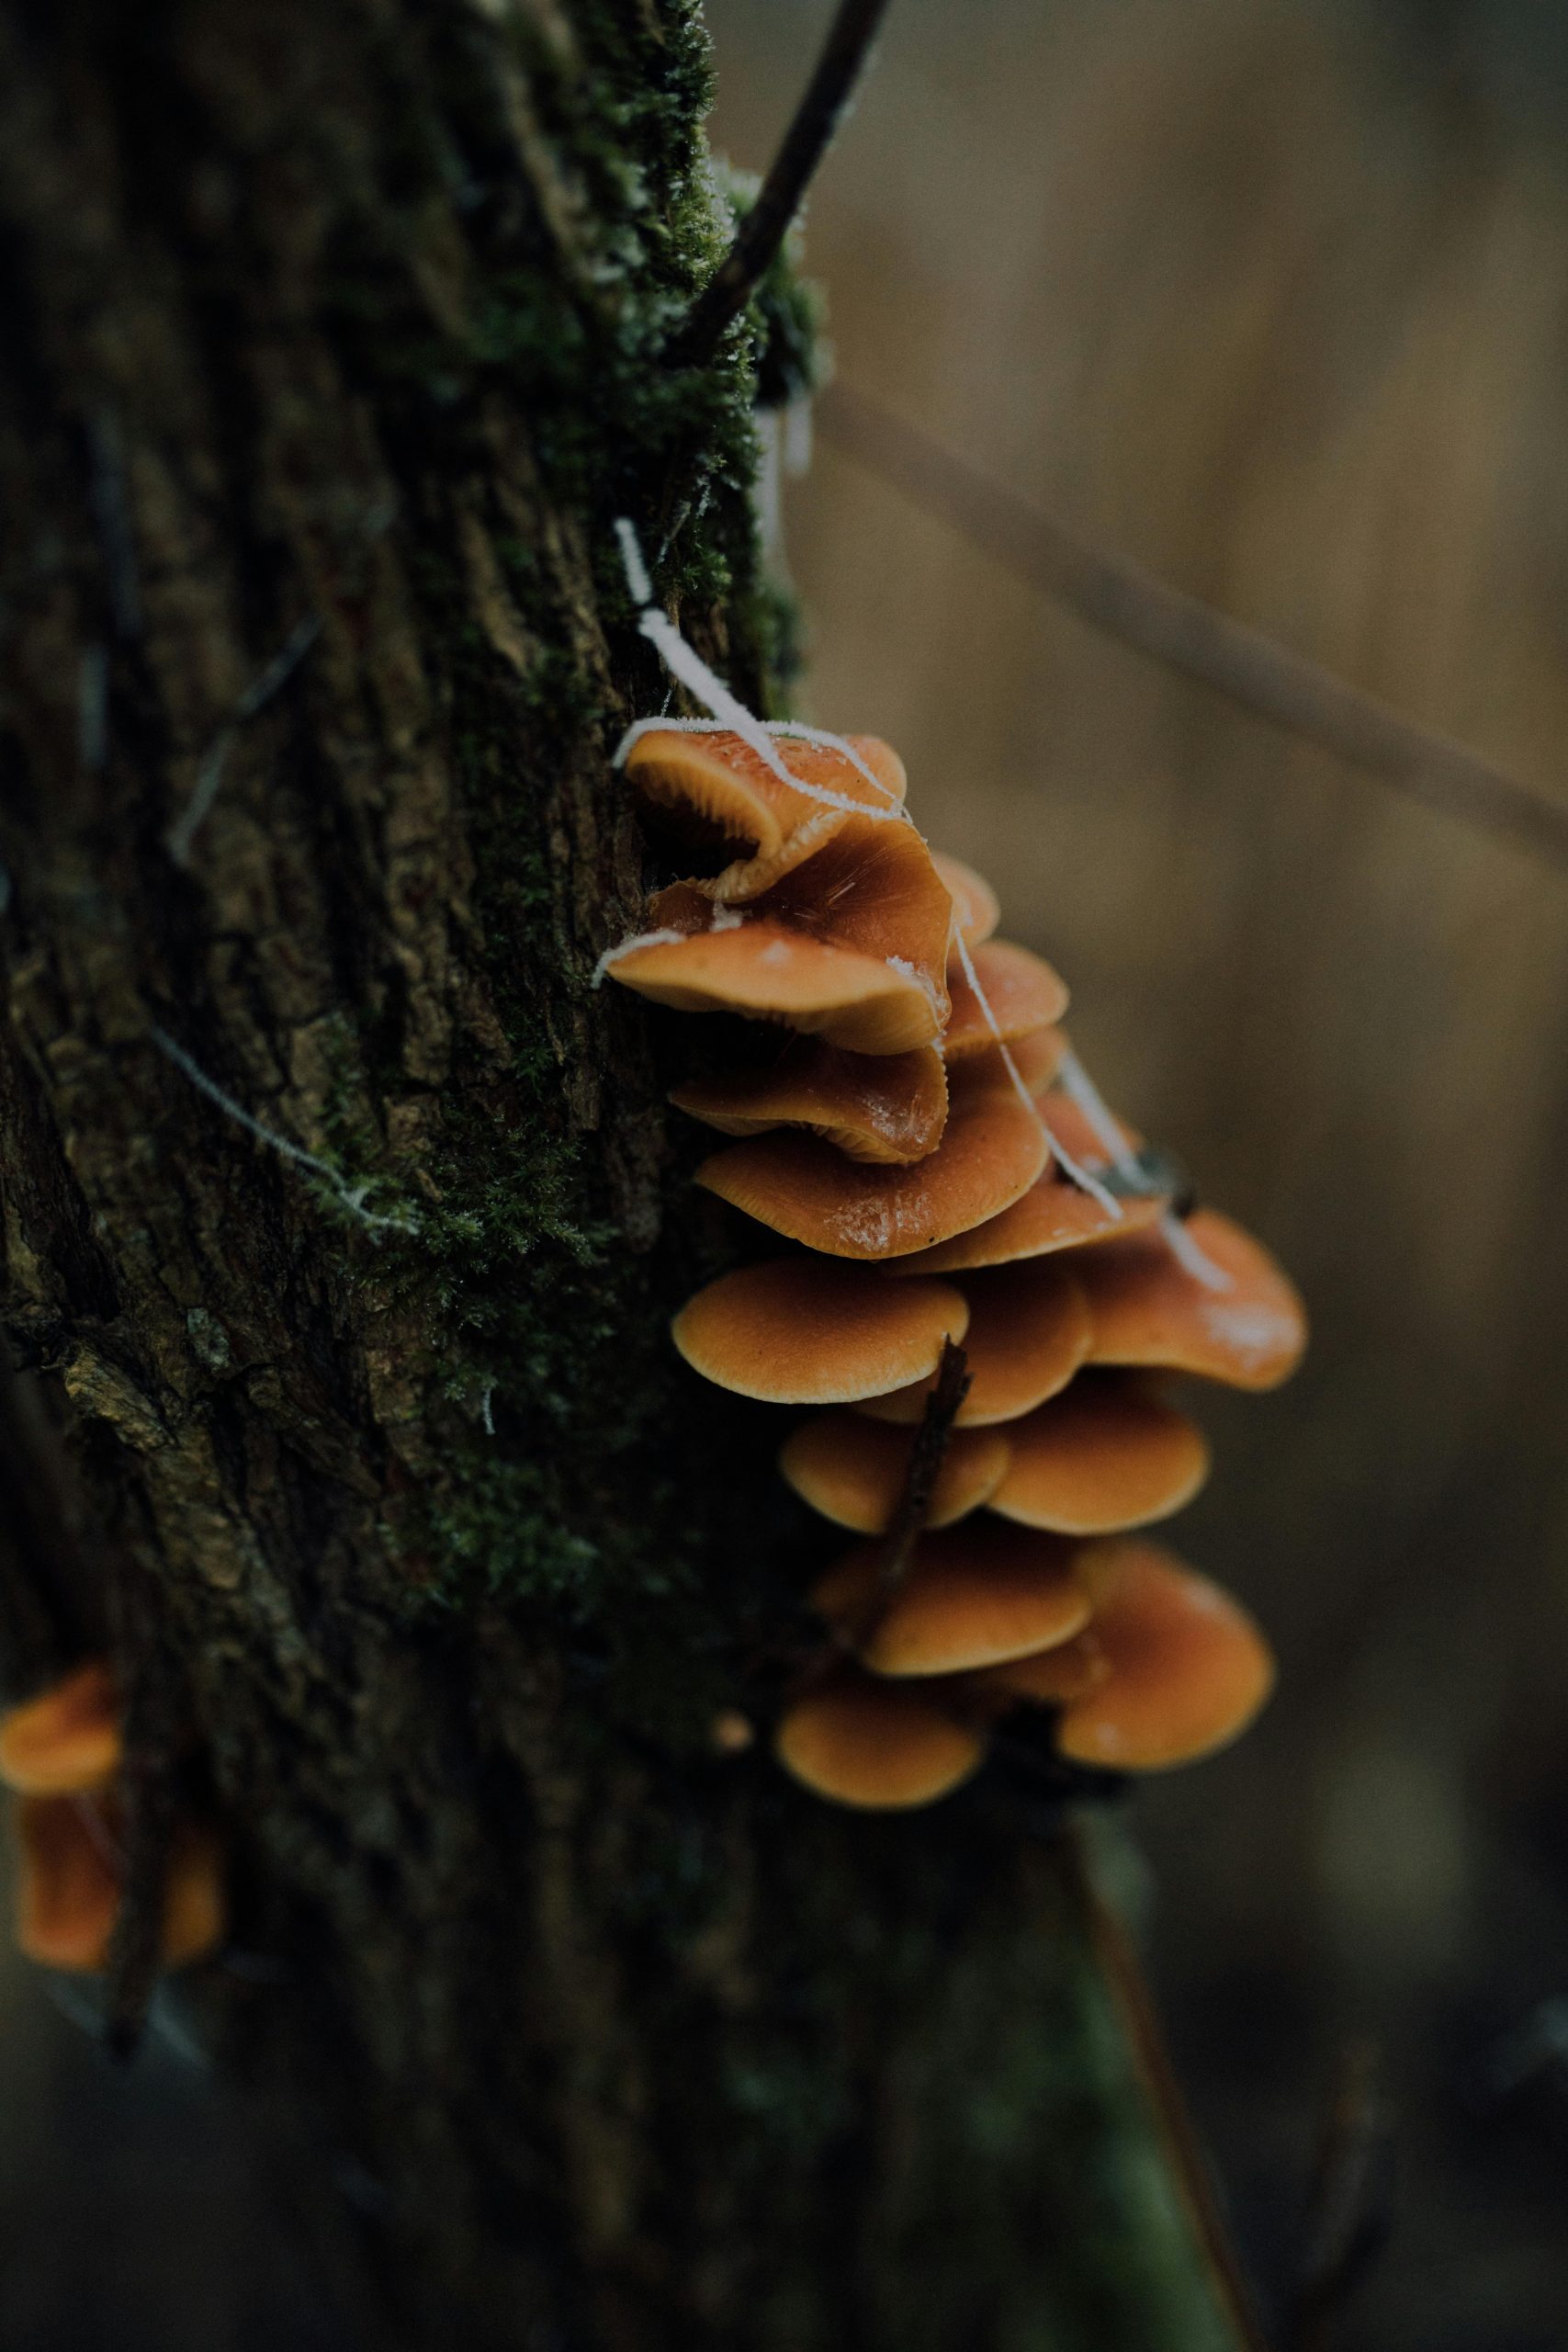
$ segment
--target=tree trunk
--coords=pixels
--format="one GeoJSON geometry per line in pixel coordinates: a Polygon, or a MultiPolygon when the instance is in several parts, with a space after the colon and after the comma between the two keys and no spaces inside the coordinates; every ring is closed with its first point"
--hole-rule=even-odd
{"type": "Polygon", "coordinates": [[[638,915],[643,855],[608,756],[623,726],[669,694],[622,585],[612,520],[636,517],[668,606],[755,707],[775,690],[779,621],[752,543],[751,341],[682,374],[660,351],[723,247],[700,130],[707,52],[687,0],[12,1],[0,55],[6,339],[0,367],[5,518],[5,1317],[22,1371],[4,1416],[12,1495],[1,1621],[15,1689],[84,1643],[112,1642],[129,1695],[133,1861],[150,1884],[171,1788],[220,1820],[231,1851],[233,1943],[196,1988],[219,2062],[254,2089],[355,2341],[489,2352],[1226,2346],[1232,2343],[1091,1959],[1048,1773],[1015,1759],[929,1815],[858,1819],[807,1799],[766,1758],[712,1752],[715,1708],[751,1704],[817,1542],[770,1475],[773,1421],[686,1376],[666,1340],[668,1313],[731,1244],[682,1183],[686,1141],[664,1122],[664,1035],[592,967],[638,915]],[[74,1500],[55,1494],[39,1403],[67,1442],[74,1500]]]}

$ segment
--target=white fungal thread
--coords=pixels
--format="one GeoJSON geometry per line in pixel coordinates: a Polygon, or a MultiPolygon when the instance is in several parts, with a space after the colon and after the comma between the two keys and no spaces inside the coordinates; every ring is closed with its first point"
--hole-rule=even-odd
{"type": "MultiPolygon", "coordinates": [[[[614,523],[630,593],[638,608],[638,630],[655,646],[671,674],[709,709],[719,729],[737,733],[781,782],[809,799],[876,820],[898,820],[905,815],[900,808],[876,808],[794,775],[780,757],[770,731],[728,688],[653,602],[652,587],[633,525],[622,516],[614,523]]],[[[869,775],[849,746],[833,736],[824,739],[869,775]]],[[[624,741],[617,761],[630,745],[624,741]]]]}
{"type": "Polygon", "coordinates": [[[662,944],[679,944],[694,934],[665,927],[633,935],[606,949],[596,961],[590,985],[595,989],[600,987],[613,966],[624,956],[643,948],[662,944]]]}
{"type": "Polygon", "coordinates": [[[1017,1093],[1043,1133],[1052,1153],[1070,1180],[1089,1195],[1113,1220],[1121,1221],[1125,1214],[1114,1195],[1063,1148],[1052,1132],[1034,1096],[1031,1092],[1004,1038],[994,1012],[981,986],[969,946],[955,921],[953,937],[966,980],[976,1000],[1017,1093]]]}
{"type": "Polygon", "coordinates": [[[481,1425],[486,1434],[492,1438],[496,1434],[492,1410],[494,1384],[487,1384],[481,1392],[480,1402],[480,1414],[481,1425]]]}
{"type": "Polygon", "coordinates": [[[419,1231],[417,1221],[410,1217],[369,1212],[364,1205],[368,1184],[352,1185],[325,1160],[265,1125],[214,1081],[170,1035],[154,1023],[149,1034],[161,1051],[199,1091],[255,1137],[285,1158],[309,1170],[328,1184],[344,1208],[367,1228],[395,1230],[413,1235],[419,1231]]]}
{"type": "MultiPolygon", "coordinates": [[[[1144,1189],[1142,1170],[1136,1157],[1129,1148],[1116,1121],[1076,1053],[1068,1047],[1058,1066],[1057,1078],[1108,1151],[1120,1176],[1144,1189]]],[[[1223,1293],[1234,1287],[1232,1278],[1203,1251],[1181,1219],[1169,1211],[1161,1218],[1161,1231],[1169,1250],[1185,1271],[1208,1289],[1223,1293]]]]}

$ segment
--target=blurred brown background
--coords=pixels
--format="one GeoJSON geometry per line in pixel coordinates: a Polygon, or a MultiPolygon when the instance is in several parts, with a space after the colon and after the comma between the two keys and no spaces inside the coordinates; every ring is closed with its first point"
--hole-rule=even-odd
{"type": "MultiPolygon", "coordinates": [[[[1154,1964],[1179,2061],[1267,2297],[1291,2277],[1324,2098],[1348,2041],[1376,2037],[1400,2131],[1391,2241],[1340,2327],[1345,2352],[1541,2352],[1568,2344],[1568,880],[1242,717],[1083,628],[826,445],[786,500],[788,559],[812,625],[811,718],[886,734],[906,754],[919,822],[999,882],[1010,933],[1049,951],[1075,984],[1074,1037],[1116,1105],[1185,1158],[1204,1193],[1260,1230],[1302,1281],[1316,1318],[1310,1366],[1279,1398],[1206,1404],[1220,1466],[1177,1541],[1258,1609],[1282,1652],[1281,1693],[1239,1749],[1139,1799],[1154,1964]]],[[[1257,0],[896,0],[877,70],[811,201],[809,260],[829,290],[839,374],[1071,523],[1564,796],[1568,672],[1568,13],[1536,6],[1287,6],[1257,0]]],[[[274,2243],[235,2127],[168,2041],[128,2085],[107,2074],[35,1976],[0,1963],[0,2346],[4,2352],[212,2352],[333,2340],[274,2243]]],[[[767,162],[828,18],[829,0],[708,0],[722,80],[716,143],[742,165],[767,162]]]]}

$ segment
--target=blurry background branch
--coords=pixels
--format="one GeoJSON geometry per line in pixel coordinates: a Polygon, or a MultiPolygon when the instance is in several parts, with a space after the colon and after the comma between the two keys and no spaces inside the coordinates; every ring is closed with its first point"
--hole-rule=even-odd
{"type": "Polygon", "coordinates": [[[1568,806],[1532,789],[1450,739],[1406,719],[1382,702],[1255,629],[1168,584],[1128,559],[1077,536],[968,460],[867,396],[839,381],[820,395],[821,431],[854,459],[1083,619],[1122,643],[1463,822],[1479,827],[1561,868],[1568,868],[1568,806]]]}

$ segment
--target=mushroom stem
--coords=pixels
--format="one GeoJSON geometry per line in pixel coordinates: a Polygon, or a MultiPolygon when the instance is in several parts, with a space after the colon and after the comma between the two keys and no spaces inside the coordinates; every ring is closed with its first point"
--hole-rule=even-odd
{"type": "Polygon", "coordinates": [[[882,1615],[909,1571],[918,1541],[925,1530],[933,1494],[959,1412],[972,1385],[964,1348],[949,1338],[944,1340],[934,1386],[927,1401],[911,1452],[901,1495],[887,1529],[875,1585],[867,1609],[846,1634],[851,1646],[858,1652],[874,1634],[882,1615]]]}

